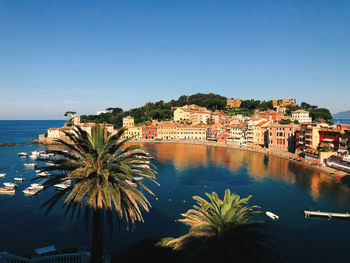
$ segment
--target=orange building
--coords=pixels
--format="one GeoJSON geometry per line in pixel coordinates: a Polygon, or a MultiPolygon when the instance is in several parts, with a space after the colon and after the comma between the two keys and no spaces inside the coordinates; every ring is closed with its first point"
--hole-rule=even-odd
{"type": "Polygon", "coordinates": [[[271,124],[268,129],[268,147],[269,149],[285,151],[295,152],[295,133],[298,127],[298,126],[293,124],[287,125],[275,124],[271,124]]]}
{"type": "Polygon", "coordinates": [[[234,108],[239,107],[240,107],[241,103],[241,100],[239,99],[227,99],[227,106],[236,107],[234,108]]]}
{"type": "Polygon", "coordinates": [[[142,131],[142,139],[155,139],[156,136],[157,138],[157,127],[158,126],[150,124],[152,125],[143,126],[142,131]]]}

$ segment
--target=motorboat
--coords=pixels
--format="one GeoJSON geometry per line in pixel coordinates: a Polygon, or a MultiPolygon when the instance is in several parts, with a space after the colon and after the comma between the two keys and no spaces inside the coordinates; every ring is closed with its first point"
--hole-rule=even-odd
{"type": "Polygon", "coordinates": [[[48,154],[44,153],[46,154],[40,154],[41,157],[46,158],[50,157],[52,155],[48,154]]]}
{"type": "Polygon", "coordinates": [[[24,163],[24,167],[27,168],[35,168],[37,165],[34,163],[24,163]]]}
{"type": "Polygon", "coordinates": [[[23,182],[24,180],[24,178],[20,177],[15,177],[14,180],[17,181],[23,182]]]}
{"type": "Polygon", "coordinates": [[[58,189],[63,190],[67,188],[71,185],[71,180],[67,180],[61,183],[53,185],[58,189]]]}
{"type": "Polygon", "coordinates": [[[32,183],[30,187],[34,189],[42,190],[44,187],[42,184],[37,183],[33,183],[33,185],[32,183]]]}
{"type": "Polygon", "coordinates": [[[0,187],[0,193],[5,194],[13,194],[15,193],[15,189],[14,188],[0,187]]]}
{"type": "Polygon", "coordinates": [[[38,158],[38,155],[33,155],[33,154],[29,156],[30,158],[34,160],[38,158]]]}
{"type": "Polygon", "coordinates": [[[29,154],[24,152],[20,152],[19,154],[18,152],[18,156],[23,157],[25,157],[29,155],[29,154]]]}
{"type": "Polygon", "coordinates": [[[24,194],[29,195],[33,195],[40,191],[39,189],[34,188],[30,186],[31,187],[28,187],[24,190],[23,191],[24,194]]]}
{"type": "Polygon", "coordinates": [[[0,177],[5,177],[6,174],[4,173],[0,173],[0,177]]]}
{"type": "Polygon", "coordinates": [[[17,184],[10,182],[6,182],[2,184],[7,188],[13,188],[17,187],[17,184]]]}
{"type": "Polygon", "coordinates": [[[266,217],[267,216],[273,220],[278,220],[279,218],[280,217],[275,214],[269,211],[266,211],[265,215],[266,213],[266,217]]]}
{"type": "Polygon", "coordinates": [[[46,161],[46,165],[53,166],[55,166],[55,163],[52,161],[46,161]]]}
{"type": "Polygon", "coordinates": [[[39,176],[49,176],[50,174],[48,172],[44,171],[42,172],[40,172],[35,175],[39,176]]]}

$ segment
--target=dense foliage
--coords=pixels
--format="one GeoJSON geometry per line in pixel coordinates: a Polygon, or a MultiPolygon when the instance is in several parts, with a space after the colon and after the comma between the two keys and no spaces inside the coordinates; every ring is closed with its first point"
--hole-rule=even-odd
{"type": "Polygon", "coordinates": [[[122,118],[129,115],[135,118],[135,124],[141,124],[150,122],[152,119],[156,119],[160,121],[169,120],[173,117],[173,107],[179,107],[187,105],[194,104],[207,108],[211,110],[221,110],[225,108],[226,104],[226,97],[211,93],[207,94],[198,93],[193,95],[189,96],[184,95],[180,96],[178,100],[172,100],[169,102],[165,102],[162,100],[154,103],[150,102],[146,103],[144,106],[132,109],[124,112],[121,108],[107,108],[106,110],[111,111],[107,113],[103,113],[99,115],[81,115],[81,122],[93,122],[100,123],[105,122],[113,124],[114,126],[118,128],[122,126],[122,118]]]}

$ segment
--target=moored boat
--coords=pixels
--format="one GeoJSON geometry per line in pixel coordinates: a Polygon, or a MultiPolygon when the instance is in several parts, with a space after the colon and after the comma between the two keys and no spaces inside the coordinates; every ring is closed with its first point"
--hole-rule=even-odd
{"type": "Polygon", "coordinates": [[[20,152],[19,154],[18,152],[18,156],[23,157],[25,157],[29,155],[29,154],[24,152],[20,152]]]}
{"type": "Polygon", "coordinates": [[[17,184],[10,182],[7,182],[3,183],[4,186],[8,188],[13,188],[17,187],[17,184]]]}
{"type": "Polygon", "coordinates": [[[0,177],[5,177],[6,174],[4,173],[0,173],[0,177]]]}
{"type": "Polygon", "coordinates": [[[71,180],[67,180],[61,183],[53,185],[58,189],[63,190],[67,188],[71,185],[71,180]]]}
{"type": "Polygon", "coordinates": [[[44,187],[42,184],[37,183],[33,183],[33,185],[32,183],[30,187],[34,189],[42,190],[44,187]]]}
{"type": "Polygon", "coordinates": [[[0,193],[7,194],[13,194],[15,193],[15,189],[14,188],[0,187],[0,193]]]}
{"type": "Polygon", "coordinates": [[[24,178],[20,177],[15,177],[14,180],[17,181],[22,181],[20,182],[24,181],[24,178]]]}
{"type": "Polygon", "coordinates": [[[38,191],[39,193],[39,190],[32,187],[27,187],[24,191],[23,189],[23,193],[29,195],[33,195],[37,193],[38,191]]]}
{"type": "Polygon", "coordinates": [[[29,157],[34,160],[38,158],[38,155],[30,155],[29,157]]]}
{"type": "Polygon", "coordinates": [[[24,163],[24,167],[27,168],[35,168],[37,165],[34,163],[24,163]]]}
{"type": "Polygon", "coordinates": [[[278,218],[280,217],[275,214],[271,212],[267,211],[266,212],[265,214],[267,214],[265,215],[274,220],[280,219],[278,218]]]}

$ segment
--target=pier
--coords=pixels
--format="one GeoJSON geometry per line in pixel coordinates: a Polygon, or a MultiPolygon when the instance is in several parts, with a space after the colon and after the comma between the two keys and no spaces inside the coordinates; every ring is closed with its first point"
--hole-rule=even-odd
{"type": "Polygon", "coordinates": [[[329,212],[311,211],[306,211],[306,210],[304,211],[305,217],[315,216],[320,217],[328,217],[330,219],[335,218],[346,219],[350,219],[350,214],[346,213],[335,213],[329,212]]]}

